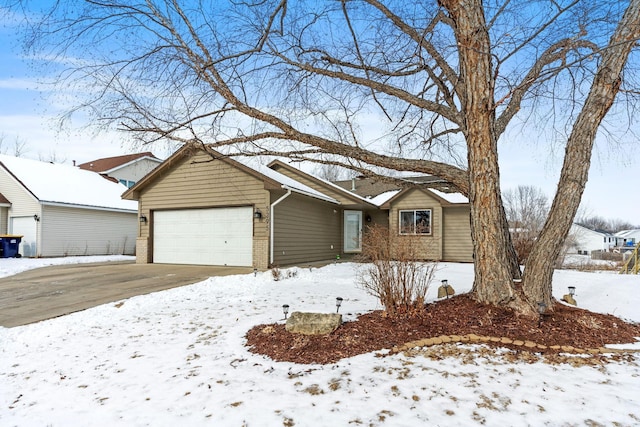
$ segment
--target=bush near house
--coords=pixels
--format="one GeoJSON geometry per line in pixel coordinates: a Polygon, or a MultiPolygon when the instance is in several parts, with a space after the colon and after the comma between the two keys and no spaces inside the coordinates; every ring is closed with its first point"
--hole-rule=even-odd
{"type": "Polygon", "coordinates": [[[393,240],[387,228],[379,224],[368,227],[363,239],[363,252],[360,257],[362,261],[366,262],[357,273],[356,279],[359,285],[367,292],[378,299],[385,309],[385,315],[391,317],[404,317],[418,315],[424,311],[426,295],[436,269],[436,262],[424,262],[416,259],[418,245],[416,241],[420,236],[402,236],[393,240]]]}

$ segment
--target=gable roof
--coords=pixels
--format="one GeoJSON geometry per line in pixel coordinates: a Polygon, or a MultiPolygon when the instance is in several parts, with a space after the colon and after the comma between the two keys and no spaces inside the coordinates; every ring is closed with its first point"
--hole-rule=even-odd
{"type": "Polygon", "coordinates": [[[447,193],[435,189],[422,186],[417,186],[413,187],[409,187],[398,191],[390,197],[384,202],[379,205],[383,209],[389,209],[394,202],[403,197],[408,193],[412,191],[420,191],[428,194],[438,200],[443,206],[460,205],[464,205],[469,203],[468,198],[460,193],[447,193]]]}
{"type": "Polygon", "coordinates": [[[629,230],[622,230],[616,233],[615,234],[616,237],[623,237],[621,238],[640,236],[640,229],[631,229],[629,230]]]}
{"type": "Polygon", "coordinates": [[[213,156],[217,160],[221,161],[242,170],[250,175],[255,177],[265,183],[265,189],[282,189],[305,195],[336,204],[341,204],[337,200],[263,165],[258,164],[254,162],[249,158],[231,158],[209,148],[204,149],[199,146],[193,146],[186,144],[132,187],[125,191],[121,197],[132,200],[137,200],[140,191],[160,176],[166,173],[175,164],[182,159],[191,157],[195,152],[200,151],[205,152],[213,156]]]}
{"type": "Polygon", "coordinates": [[[0,194],[0,206],[2,206],[11,205],[10,201],[1,193],[0,194]]]}
{"type": "Polygon", "coordinates": [[[137,203],[127,200],[122,200],[120,194],[127,188],[123,185],[106,180],[99,174],[68,165],[56,164],[9,156],[0,155],[0,166],[16,179],[18,183],[39,201],[46,204],[60,204],[114,210],[137,211],[137,203]]]}
{"type": "Polygon", "coordinates": [[[613,234],[603,230],[592,229],[581,224],[577,223],[572,223],[572,227],[581,229],[582,232],[586,232],[593,233],[603,236],[608,237],[613,237],[613,234]]]}
{"type": "Polygon", "coordinates": [[[346,198],[356,203],[364,203],[369,205],[378,206],[371,202],[371,200],[349,191],[339,186],[332,182],[323,179],[305,172],[279,160],[275,160],[269,163],[268,167],[272,169],[284,168],[297,174],[303,175],[310,180],[318,184],[319,186],[336,191],[343,195],[346,198]]]}
{"type": "Polygon", "coordinates": [[[108,173],[114,170],[143,159],[148,159],[159,163],[163,162],[150,152],[144,152],[142,153],[138,153],[105,158],[98,159],[80,164],[77,166],[81,169],[88,170],[99,173],[108,173]]]}
{"type": "Polygon", "coordinates": [[[274,160],[268,165],[272,167],[282,167],[303,175],[322,185],[336,189],[348,195],[353,199],[388,210],[392,202],[404,196],[409,190],[416,189],[429,193],[445,205],[462,204],[469,204],[467,197],[456,191],[455,187],[449,183],[437,177],[425,175],[402,178],[400,183],[379,178],[361,178],[331,182],[307,173],[279,160],[274,160]]]}

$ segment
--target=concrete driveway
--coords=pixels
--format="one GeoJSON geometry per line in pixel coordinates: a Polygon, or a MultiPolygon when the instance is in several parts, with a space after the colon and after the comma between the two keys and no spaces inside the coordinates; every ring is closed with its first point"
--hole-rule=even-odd
{"type": "Polygon", "coordinates": [[[124,299],[135,296],[200,282],[210,277],[251,273],[253,268],[154,264],[136,264],[132,262],[111,262],[107,263],[79,264],[45,267],[28,271],[12,276],[0,279],[0,326],[9,327],[19,326],[64,315],[99,305],[124,299]]]}

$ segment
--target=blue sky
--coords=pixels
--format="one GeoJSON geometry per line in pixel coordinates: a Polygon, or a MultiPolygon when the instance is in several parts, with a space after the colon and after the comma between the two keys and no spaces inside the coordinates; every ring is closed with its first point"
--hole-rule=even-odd
{"type": "MultiPolygon", "coordinates": [[[[62,87],[47,92],[36,83],[42,75],[24,61],[15,29],[5,21],[0,23],[0,65],[0,135],[3,139],[2,151],[11,155],[16,137],[25,144],[23,157],[45,160],[55,159],[70,164],[74,160],[80,163],[98,158],[119,155],[138,151],[128,140],[126,135],[114,132],[97,134],[82,127],[82,123],[77,122],[63,131],[58,130],[57,121],[65,103],[69,98],[62,87]]],[[[640,198],[632,184],[637,178],[640,167],[640,142],[627,132],[619,141],[620,148],[611,149],[603,139],[599,140],[593,158],[589,181],[584,195],[582,210],[588,216],[599,216],[609,219],[621,219],[640,226],[640,198]]],[[[534,138],[512,132],[508,141],[500,144],[501,173],[503,190],[522,185],[531,185],[539,188],[551,199],[554,193],[563,153],[562,146],[546,146],[534,138]],[[532,140],[529,144],[522,143],[522,139],[532,140]]],[[[157,156],[163,158],[170,154],[164,146],[150,148],[157,156]]]]}

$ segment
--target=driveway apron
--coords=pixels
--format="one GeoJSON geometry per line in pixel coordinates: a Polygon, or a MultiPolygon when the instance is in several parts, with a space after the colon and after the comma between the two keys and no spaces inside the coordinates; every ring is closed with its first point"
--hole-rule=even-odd
{"type": "Polygon", "coordinates": [[[106,303],[117,301],[135,296],[200,282],[210,277],[250,273],[254,269],[239,267],[223,267],[158,264],[137,264],[130,262],[111,262],[107,263],[79,264],[45,267],[32,270],[8,277],[0,279],[0,326],[9,327],[19,326],[64,315],[106,303]]]}

